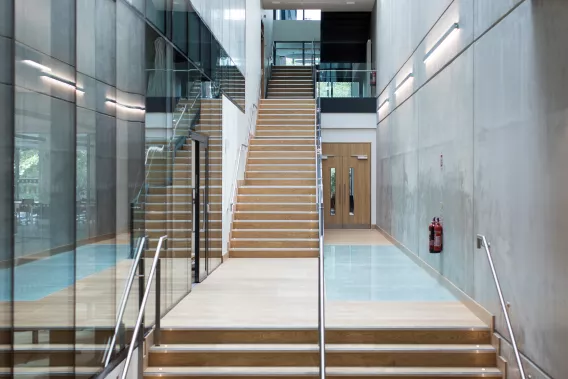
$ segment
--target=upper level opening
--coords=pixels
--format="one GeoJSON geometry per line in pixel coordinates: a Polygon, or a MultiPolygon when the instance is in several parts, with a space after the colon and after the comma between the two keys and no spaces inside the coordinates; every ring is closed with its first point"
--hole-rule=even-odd
{"type": "Polygon", "coordinates": [[[296,9],[294,10],[274,10],[274,20],[296,20],[317,21],[321,20],[321,9],[296,9]]]}

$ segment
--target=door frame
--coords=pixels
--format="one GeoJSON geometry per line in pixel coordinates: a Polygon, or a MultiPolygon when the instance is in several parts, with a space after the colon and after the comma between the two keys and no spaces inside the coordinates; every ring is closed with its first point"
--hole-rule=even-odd
{"type": "MultiPolygon", "coordinates": [[[[346,162],[350,159],[356,158],[364,154],[355,154],[356,147],[364,146],[367,155],[366,159],[369,165],[367,173],[368,177],[365,181],[368,185],[368,197],[367,201],[368,207],[368,221],[364,224],[349,224],[345,222],[345,205],[343,201],[335,201],[340,203],[341,210],[337,210],[338,206],[336,204],[336,213],[342,215],[341,223],[332,224],[324,222],[324,227],[328,229],[372,229],[372,186],[372,144],[369,142],[322,142],[322,157],[326,156],[339,158],[340,163],[337,165],[340,172],[336,172],[336,199],[345,199],[346,203],[348,198],[347,193],[349,189],[347,183],[349,178],[346,168],[346,162]],[[337,178],[343,178],[342,183],[337,183],[337,178]]],[[[324,192],[324,220],[327,216],[325,196],[329,189],[329,184],[324,180],[323,186],[324,192]]]]}
{"type": "Polygon", "coordinates": [[[193,176],[192,180],[193,194],[192,198],[193,206],[193,226],[192,251],[194,251],[195,259],[195,274],[194,281],[198,284],[208,277],[209,271],[208,267],[209,251],[209,182],[209,137],[190,130],[189,137],[192,141],[192,156],[193,176]],[[203,211],[204,238],[205,244],[203,252],[204,257],[202,257],[201,244],[200,216],[202,211],[201,206],[201,172],[200,151],[203,147],[205,150],[205,183],[203,204],[205,208],[203,211]],[[204,258],[203,262],[205,267],[202,274],[202,266],[201,259],[204,258]]]}

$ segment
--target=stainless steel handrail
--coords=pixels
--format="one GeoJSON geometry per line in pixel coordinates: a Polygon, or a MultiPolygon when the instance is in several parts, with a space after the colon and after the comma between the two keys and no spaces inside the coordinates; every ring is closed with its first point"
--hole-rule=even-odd
{"type": "Polygon", "coordinates": [[[321,124],[319,98],[319,94],[317,86],[317,78],[318,72],[314,65],[314,75],[315,97],[316,106],[315,113],[315,138],[314,142],[315,146],[316,170],[316,207],[318,214],[319,255],[318,256],[318,330],[320,349],[319,354],[320,360],[319,375],[320,379],[325,379],[326,375],[325,370],[326,366],[325,347],[325,283],[324,260],[324,225],[323,202],[322,156],[321,135],[321,124]]]}
{"type": "Polygon", "coordinates": [[[135,273],[139,263],[144,247],[146,243],[146,238],[144,235],[140,240],[136,254],[133,261],[121,299],[116,324],[113,335],[111,339],[109,344],[108,349],[105,353],[104,363],[104,367],[107,367],[110,361],[116,340],[124,315],[128,301],[129,294],[131,290],[135,277],[135,273]]]}
{"type": "MultiPolygon", "coordinates": [[[[252,105],[253,110],[250,115],[249,120],[249,132],[247,138],[247,142],[240,145],[239,153],[237,158],[236,169],[234,172],[229,207],[228,205],[227,211],[233,208],[235,202],[236,192],[238,185],[238,175],[241,159],[243,152],[247,150],[250,145],[250,140],[253,134],[252,127],[253,120],[255,120],[255,115],[258,111],[258,106],[255,104],[252,105]]],[[[260,98],[260,90],[259,92],[259,100],[260,98]]]]}
{"type": "Polygon", "coordinates": [[[368,70],[350,69],[320,69],[319,72],[374,72],[377,70],[368,70]]]}
{"type": "MultiPolygon", "coordinates": [[[[121,379],[126,379],[126,378],[132,357],[136,340],[139,336],[141,326],[145,311],[145,307],[150,294],[151,286],[159,264],[162,245],[165,240],[167,240],[167,235],[164,235],[159,239],[156,251],[146,285],[146,287],[137,318],[134,330],[129,347],[127,356],[125,361],[125,365],[122,371],[121,379]]],[[[156,288],[157,296],[157,300],[159,300],[159,286],[157,282],[156,288]]],[[[160,315],[159,312],[156,316],[156,320],[160,320],[160,315]]]]}
{"type": "Polygon", "coordinates": [[[177,129],[178,126],[181,120],[182,120],[185,113],[187,109],[187,105],[186,103],[183,107],[183,109],[177,121],[176,120],[174,125],[173,132],[173,136],[175,137],[177,129]]]}
{"type": "Polygon", "coordinates": [[[489,264],[497,291],[499,298],[500,303],[505,319],[507,328],[511,339],[511,343],[513,348],[516,361],[519,368],[519,372],[522,379],[526,378],[516,340],[512,327],[511,321],[508,312],[506,302],[505,302],[500,283],[494,264],[494,263],[490,249],[490,244],[484,235],[478,234],[477,237],[477,248],[480,249],[483,247],[485,249],[489,264]]]}

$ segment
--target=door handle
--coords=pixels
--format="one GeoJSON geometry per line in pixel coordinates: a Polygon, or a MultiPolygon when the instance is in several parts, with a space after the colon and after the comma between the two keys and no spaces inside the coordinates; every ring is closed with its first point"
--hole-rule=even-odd
{"type": "Polygon", "coordinates": [[[344,204],[342,205],[345,205],[346,201],[346,197],[345,199],[346,193],[346,185],[344,182],[343,191],[343,200],[344,204]]]}
{"type": "Polygon", "coordinates": [[[367,160],[368,158],[368,156],[366,155],[351,155],[351,157],[354,157],[358,159],[359,160],[367,160]]]}

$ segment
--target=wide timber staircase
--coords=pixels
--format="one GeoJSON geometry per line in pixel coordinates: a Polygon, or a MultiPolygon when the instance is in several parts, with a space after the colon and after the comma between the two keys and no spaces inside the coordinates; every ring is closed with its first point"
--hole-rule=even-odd
{"type": "Polygon", "coordinates": [[[318,224],[318,213],[316,209],[315,164],[315,101],[311,99],[267,99],[260,102],[256,135],[251,139],[244,180],[238,191],[231,238],[230,258],[300,258],[317,257],[319,253],[318,224]]]}

